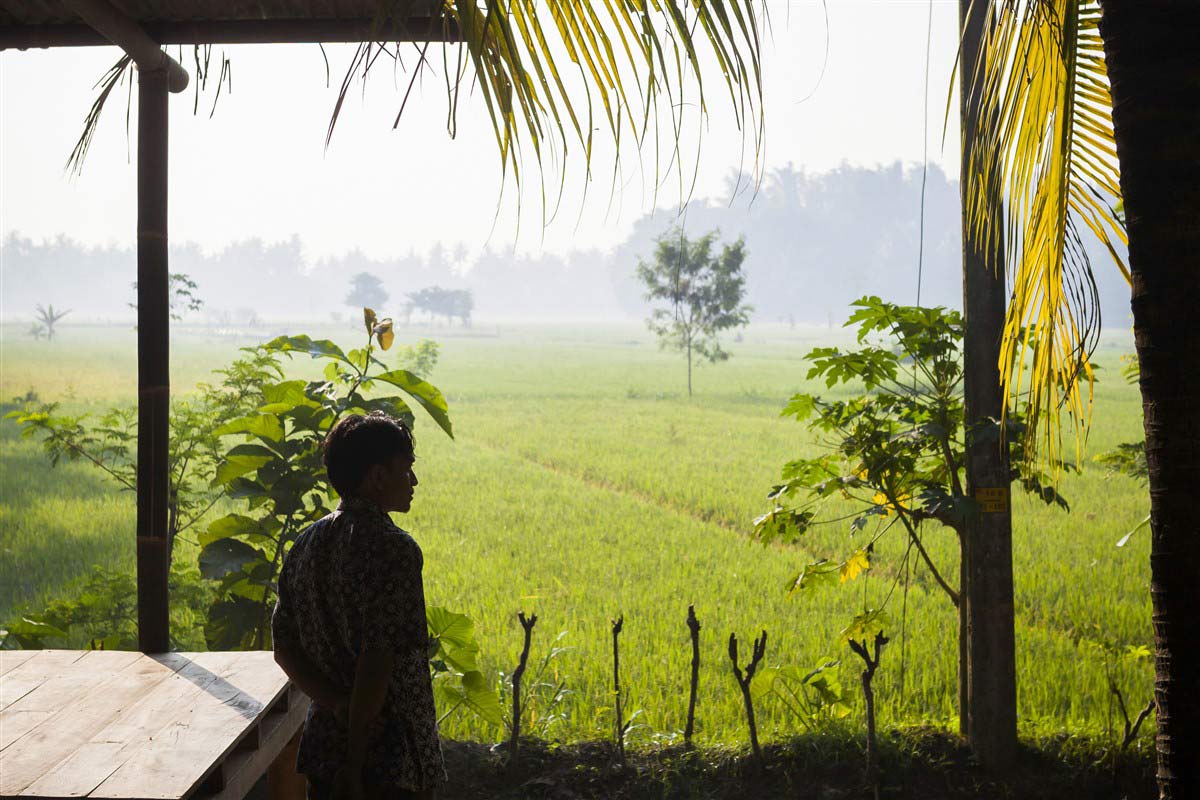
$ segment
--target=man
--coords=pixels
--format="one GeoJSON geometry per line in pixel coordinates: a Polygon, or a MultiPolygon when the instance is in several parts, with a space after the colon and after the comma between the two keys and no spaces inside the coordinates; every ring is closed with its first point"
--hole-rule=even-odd
{"type": "Polygon", "coordinates": [[[446,779],[438,735],[429,666],[429,647],[422,579],[422,552],[413,538],[393,524],[387,512],[408,512],[416,485],[412,436],[405,426],[385,414],[351,415],[336,423],[323,442],[323,457],[330,482],[342,498],[336,510],[307,529],[296,540],[284,561],[272,626],[276,662],[312,701],[301,738],[297,767],[309,780],[309,798],[430,798],[446,779]]]}

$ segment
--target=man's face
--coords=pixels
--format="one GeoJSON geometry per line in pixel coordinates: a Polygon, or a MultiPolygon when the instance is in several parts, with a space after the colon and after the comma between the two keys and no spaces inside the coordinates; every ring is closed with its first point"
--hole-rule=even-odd
{"type": "Polygon", "coordinates": [[[371,466],[366,480],[371,484],[373,498],[385,511],[405,513],[410,510],[415,488],[418,484],[418,480],[413,469],[414,461],[411,457],[397,456],[386,464],[371,466]]]}

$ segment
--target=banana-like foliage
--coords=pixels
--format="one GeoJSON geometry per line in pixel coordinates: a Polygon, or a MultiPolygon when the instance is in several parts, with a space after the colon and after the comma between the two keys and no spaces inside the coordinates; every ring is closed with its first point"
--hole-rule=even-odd
{"type": "MultiPolygon", "coordinates": [[[[443,78],[449,102],[448,132],[455,135],[460,98],[477,92],[488,111],[503,172],[520,182],[525,147],[541,172],[545,210],[545,176],[558,167],[560,198],[569,148],[580,147],[589,177],[596,131],[611,138],[619,158],[623,135],[633,136],[639,148],[653,147],[655,176],[681,163],[680,140],[685,111],[694,108],[703,119],[714,87],[727,96],[738,128],[753,138],[754,154],[761,152],[763,122],[760,39],[766,18],[765,4],[751,0],[598,0],[434,0],[429,30],[405,28],[416,4],[399,0],[380,0],[374,23],[379,37],[359,45],[346,71],[326,134],[331,137],[348,90],[382,64],[406,71],[408,85],[395,120],[397,125],[416,80],[429,65],[430,42],[455,41],[441,49],[443,78]],[[666,142],[669,161],[660,160],[662,140],[666,142]],[[668,135],[660,141],[660,125],[669,125],[668,135]],[[407,42],[388,42],[388,33],[407,42]]],[[[100,92],[67,166],[80,168],[104,103],[132,67],[126,56],[110,69],[97,84],[100,92]]],[[[196,101],[208,85],[211,45],[194,47],[196,101]]],[[[229,61],[222,55],[215,90],[232,83],[229,61]]]]}
{"type": "Polygon", "coordinates": [[[1130,276],[1116,243],[1128,244],[1119,210],[1120,185],[1103,46],[1098,30],[1100,12],[1096,0],[974,0],[988,3],[992,18],[982,41],[975,80],[981,81],[980,134],[968,166],[965,214],[974,234],[989,244],[1002,240],[1012,295],[1001,349],[1000,369],[1009,405],[1024,391],[1027,395],[1028,421],[1035,434],[1026,438],[1025,458],[1056,462],[1062,447],[1064,410],[1073,424],[1078,459],[1090,419],[1094,372],[1090,360],[1100,330],[1099,299],[1084,236],[1101,241],[1128,281],[1130,276]],[[989,197],[1003,197],[1005,214],[989,214],[989,197]]]}

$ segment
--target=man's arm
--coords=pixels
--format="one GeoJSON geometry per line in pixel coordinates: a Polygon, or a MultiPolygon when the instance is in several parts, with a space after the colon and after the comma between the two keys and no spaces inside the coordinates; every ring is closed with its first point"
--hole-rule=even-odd
{"type": "Polygon", "coordinates": [[[350,698],[345,692],[329,680],[303,652],[295,649],[285,642],[276,641],[274,647],[274,659],[291,681],[315,703],[334,712],[336,716],[344,722],[350,698]]]}
{"type": "MultiPolygon", "coordinates": [[[[391,692],[403,700],[405,723],[412,735],[411,754],[419,773],[417,779],[424,789],[433,789],[446,781],[436,722],[436,709],[433,696],[429,664],[429,641],[422,581],[422,554],[416,542],[405,535],[390,535],[382,542],[372,562],[374,578],[364,609],[364,653],[387,650],[391,692]]],[[[373,677],[367,666],[360,660],[358,668],[365,677],[373,677]]]]}
{"type": "Polygon", "coordinates": [[[354,684],[349,700],[349,735],[347,757],[347,768],[360,774],[364,764],[371,724],[377,718],[385,703],[394,665],[394,655],[389,647],[368,647],[363,650],[357,661],[354,684]]]}
{"type": "Polygon", "coordinates": [[[271,620],[272,645],[276,662],[294,684],[315,703],[332,711],[340,721],[345,722],[347,705],[349,700],[347,693],[328,678],[305,653],[301,645],[300,633],[290,598],[290,585],[289,564],[285,561],[278,587],[278,596],[271,620]]]}

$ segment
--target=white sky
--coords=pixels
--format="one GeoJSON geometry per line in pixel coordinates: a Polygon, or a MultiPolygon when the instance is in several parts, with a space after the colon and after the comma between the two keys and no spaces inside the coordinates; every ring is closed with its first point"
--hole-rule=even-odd
{"type": "MultiPolygon", "coordinates": [[[[456,140],[445,131],[446,95],[440,77],[429,75],[409,103],[398,130],[391,128],[407,80],[379,72],[364,95],[358,88],[348,100],[329,149],[324,146],[327,122],[351,48],[328,47],[333,88],[326,88],[325,61],[315,44],[226,47],[233,66],[233,92],[222,96],[211,120],[203,96],[200,115],[192,115],[192,90],[171,97],[170,236],[174,242],[193,241],[210,251],[249,236],[271,241],[299,236],[310,259],[359,248],[376,258],[425,251],[437,241],[533,252],[616,245],[655,198],[638,176],[636,153],[626,153],[623,187],[610,209],[611,159],[597,155],[586,203],[580,205],[585,182],[579,163],[570,163],[565,212],[543,230],[537,196],[527,192],[517,232],[515,191],[500,193],[501,177],[491,128],[478,95],[460,113],[456,140]]],[[[958,2],[948,0],[828,0],[828,59],[822,81],[816,86],[826,48],[825,9],[816,0],[769,0],[774,36],[764,47],[766,126],[765,164],[824,171],[844,162],[860,165],[921,162],[927,15],[933,10],[928,105],[928,157],[950,174],[957,174],[957,124],[952,124],[942,145],[942,128],[955,52],[958,2]]],[[[63,168],[95,94],[93,84],[119,56],[115,47],[0,53],[0,229],[39,239],[63,234],[89,244],[133,244],[136,220],[134,142],[125,133],[125,95],[111,98],[81,177],[68,176],[63,168]]],[[[741,136],[728,121],[727,95],[713,89],[695,197],[720,197],[741,156],[741,136]]],[[[658,205],[671,205],[680,197],[673,182],[658,194],[658,205]]]]}

